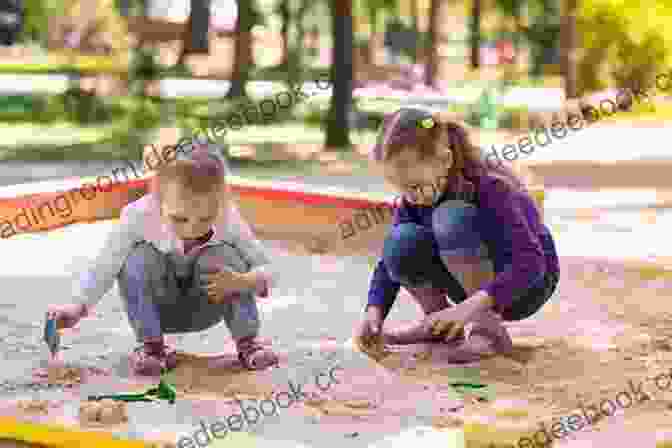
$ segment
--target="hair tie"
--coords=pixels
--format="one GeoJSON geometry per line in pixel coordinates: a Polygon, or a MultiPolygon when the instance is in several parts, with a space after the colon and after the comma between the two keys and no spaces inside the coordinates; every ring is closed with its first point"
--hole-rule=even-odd
{"type": "Polygon", "coordinates": [[[434,119],[430,117],[431,118],[426,118],[420,121],[420,126],[426,129],[430,129],[434,127],[436,123],[435,123],[434,119]]]}

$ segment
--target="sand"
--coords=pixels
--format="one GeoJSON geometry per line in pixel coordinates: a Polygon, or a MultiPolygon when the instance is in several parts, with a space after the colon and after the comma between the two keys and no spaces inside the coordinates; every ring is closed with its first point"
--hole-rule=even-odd
{"type": "MultiPolygon", "coordinates": [[[[340,382],[323,392],[314,386],[303,388],[309,398],[281,412],[281,416],[268,419],[260,430],[273,441],[275,428],[285,428],[282,439],[305,442],[310,436],[304,419],[309,418],[325,444],[359,446],[367,440],[403,432],[408,426],[405,417],[423,414],[429,424],[441,429],[462,421],[472,448],[515,444],[520,436],[536,431],[540,422],[550,422],[608,398],[612,400],[638,383],[653,399],[635,403],[566,436],[569,448],[589,445],[651,443],[672,438],[671,383],[659,376],[659,388],[653,378],[672,369],[672,315],[667,300],[672,282],[664,273],[592,259],[563,257],[560,290],[538,314],[524,321],[507,323],[514,342],[514,350],[510,357],[499,356],[466,366],[476,371],[475,379],[488,385],[489,392],[457,395],[447,384],[461,367],[442,360],[442,345],[394,346],[382,360],[349,366],[337,374],[340,382]]],[[[233,346],[217,343],[221,353],[181,354],[180,365],[172,377],[178,391],[178,403],[189,403],[191,413],[216,417],[240,411],[235,400],[263,399],[287,388],[287,382],[274,377],[274,369],[262,372],[245,372],[238,363],[233,346]]],[[[325,356],[350,350],[343,347],[362,313],[358,304],[349,312],[340,300],[343,292],[330,287],[319,293],[341,306],[313,315],[319,304],[300,300],[290,314],[294,320],[281,322],[290,315],[272,314],[270,335],[279,328],[292,330],[273,341],[295,347],[311,345],[313,355],[325,356]],[[329,327],[330,319],[343,314],[347,319],[329,327]],[[297,320],[294,310],[313,316],[297,320]]],[[[386,325],[400,325],[421,317],[404,291],[386,325]]],[[[88,376],[63,374],[61,380],[72,385],[71,398],[85,383],[100,381],[107,376],[87,368],[88,376]]],[[[329,276],[339,276],[338,259],[315,257],[315,269],[327,271],[329,276]]],[[[131,378],[117,390],[131,392],[148,389],[152,381],[131,378]]],[[[63,421],[61,407],[51,406],[45,418],[49,421],[63,421]]],[[[281,372],[300,361],[281,356],[281,372]]],[[[43,412],[38,404],[29,412],[20,412],[14,404],[14,415],[43,412]]],[[[160,441],[183,434],[181,428],[172,435],[165,433],[160,441]]],[[[146,418],[129,412],[129,420],[146,418]]],[[[79,427],[79,422],[68,422],[73,427],[79,427]]]]}

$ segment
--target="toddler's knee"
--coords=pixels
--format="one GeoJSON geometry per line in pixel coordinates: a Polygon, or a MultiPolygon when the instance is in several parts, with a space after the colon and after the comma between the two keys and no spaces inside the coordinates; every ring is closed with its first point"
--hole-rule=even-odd
{"type": "Polygon", "coordinates": [[[384,262],[389,274],[394,280],[406,283],[417,277],[421,274],[423,263],[422,261],[430,258],[433,250],[434,238],[431,230],[423,226],[411,223],[405,223],[394,227],[384,243],[383,256],[384,262]]]}
{"type": "Polygon", "coordinates": [[[136,279],[145,278],[148,271],[155,270],[162,265],[162,257],[158,250],[150,244],[146,242],[142,242],[133,247],[126,259],[124,265],[122,272],[128,277],[132,279],[136,279]]]}
{"type": "Polygon", "coordinates": [[[207,273],[216,272],[224,269],[240,273],[249,272],[250,266],[241,253],[235,246],[227,245],[210,246],[204,249],[199,256],[196,264],[200,273],[207,273]]]}

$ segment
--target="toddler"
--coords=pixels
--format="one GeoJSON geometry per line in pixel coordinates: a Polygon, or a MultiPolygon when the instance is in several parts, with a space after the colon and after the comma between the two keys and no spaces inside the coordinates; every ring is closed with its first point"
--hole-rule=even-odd
{"type": "Polygon", "coordinates": [[[522,320],[536,313],[552,295],[559,279],[559,264],[553,239],[548,228],[541,221],[539,210],[523,184],[511,170],[503,166],[491,166],[487,164],[480,149],[470,142],[465,126],[420,108],[402,108],[384,120],[371,158],[380,165],[385,179],[401,193],[402,200],[396,209],[392,228],[384,243],[382,256],[373,273],[363,322],[357,330],[358,341],[369,347],[376,341],[395,345],[445,341],[455,346],[450,355],[455,362],[471,362],[486,356],[510,352],[513,343],[501,321],[522,320]],[[408,290],[423,310],[426,318],[408,328],[383,331],[382,326],[402,286],[408,290]]]}
{"type": "Polygon", "coordinates": [[[272,279],[262,247],[238,212],[226,183],[227,165],[217,145],[201,145],[191,142],[196,147],[189,151],[179,151],[175,160],[159,167],[150,182],[150,193],[123,208],[119,223],[107,238],[104,247],[92,267],[81,279],[75,304],[51,306],[47,314],[57,319],[59,328],[70,328],[87,315],[117,280],[126,313],[139,345],[130,356],[131,369],[138,375],[155,375],[176,366],[175,351],[164,344],[164,334],[203,331],[224,320],[234,338],[241,363],[249,369],[262,369],[278,362],[272,350],[261,345],[257,338],[260,325],[255,296],[267,297],[272,279]]]}

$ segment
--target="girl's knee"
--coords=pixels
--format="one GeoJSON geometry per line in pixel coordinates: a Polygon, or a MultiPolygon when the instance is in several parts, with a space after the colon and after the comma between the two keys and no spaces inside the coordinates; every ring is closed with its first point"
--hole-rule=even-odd
{"type": "Polygon", "coordinates": [[[408,282],[408,280],[416,277],[422,269],[422,265],[429,259],[431,259],[435,244],[433,235],[431,230],[425,227],[412,223],[405,223],[394,227],[385,241],[383,251],[383,259],[389,274],[394,280],[408,282]]]}
{"type": "Polygon", "coordinates": [[[459,231],[466,228],[473,228],[478,215],[478,208],[474,205],[461,200],[454,200],[450,201],[445,201],[434,210],[432,216],[433,231],[441,233],[446,232],[452,232],[459,231]]]}
{"type": "Polygon", "coordinates": [[[556,290],[559,278],[556,274],[548,273],[536,281],[526,294],[512,304],[510,308],[502,312],[503,319],[507,321],[518,321],[526,319],[534,315],[544,307],[550,300],[556,290]]]}
{"type": "Polygon", "coordinates": [[[466,202],[457,200],[444,203],[435,209],[432,216],[432,227],[438,245],[441,251],[445,251],[465,249],[472,249],[477,250],[482,244],[482,239],[478,230],[478,208],[475,206],[466,202]]]}

